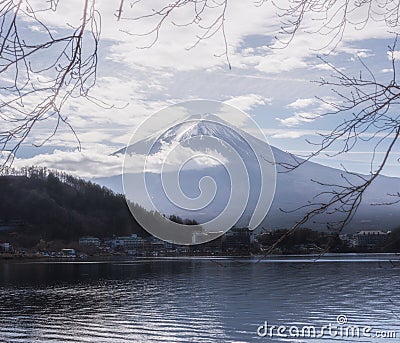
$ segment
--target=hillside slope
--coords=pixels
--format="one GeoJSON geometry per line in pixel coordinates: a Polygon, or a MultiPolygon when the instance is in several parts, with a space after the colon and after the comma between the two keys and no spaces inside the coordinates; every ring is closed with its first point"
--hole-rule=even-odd
{"type": "MultiPolygon", "coordinates": [[[[45,176],[41,173],[34,173],[27,176],[0,176],[0,219],[3,229],[7,229],[7,223],[21,223],[15,235],[30,237],[33,243],[39,239],[52,240],[56,239],[75,240],[81,236],[88,235],[103,237],[135,233],[145,234],[133,218],[126,204],[124,196],[118,195],[104,187],[66,175],[57,176],[51,173],[45,176]]],[[[3,230],[3,234],[8,230],[3,230]]]]}

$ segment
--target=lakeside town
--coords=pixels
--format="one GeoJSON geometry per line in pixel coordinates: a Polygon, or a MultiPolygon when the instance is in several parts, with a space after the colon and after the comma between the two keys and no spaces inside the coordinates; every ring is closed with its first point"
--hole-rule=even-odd
{"type": "Polygon", "coordinates": [[[256,234],[246,228],[238,228],[234,227],[219,238],[204,244],[184,246],[163,241],[153,236],[143,237],[133,234],[126,236],[119,236],[106,239],[90,236],[81,237],[77,242],[47,242],[42,240],[33,248],[26,248],[15,246],[8,242],[0,242],[0,259],[15,258],[86,258],[90,256],[120,256],[153,257],[180,256],[245,256],[258,255],[267,252],[274,254],[313,254],[327,252],[349,253],[354,252],[396,252],[397,235],[389,231],[378,230],[370,231],[362,231],[352,234],[345,234],[335,237],[327,233],[306,229],[299,229],[294,236],[288,239],[271,250],[271,246],[287,231],[278,230],[256,234]]]}
{"type": "MultiPolygon", "coordinates": [[[[11,175],[0,177],[4,191],[0,195],[0,259],[27,258],[59,258],[66,257],[73,258],[126,256],[151,257],[176,256],[242,256],[261,255],[266,253],[277,254],[302,254],[376,252],[400,252],[400,230],[395,223],[391,225],[360,227],[360,231],[340,235],[323,227],[313,228],[299,228],[287,236],[288,229],[277,229],[275,225],[261,230],[250,231],[246,228],[234,227],[218,238],[203,244],[184,246],[162,241],[150,235],[137,223],[126,205],[125,197],[97,184],[73,177],[68,174],[36,167],[8,172],[11,175]]],[[[196,221],[170,215],[169,220],[186,225],[196,225],[196,221]]],[[[144,217],[152,219],[155,214],[137,206],[136,210],[144,217]]],[[[194,231],[194,237],[199,232],[194,231]]]]}

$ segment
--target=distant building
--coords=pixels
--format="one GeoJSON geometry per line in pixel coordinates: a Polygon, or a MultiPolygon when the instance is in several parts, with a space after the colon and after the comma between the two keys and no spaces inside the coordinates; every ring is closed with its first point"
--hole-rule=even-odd
{"type": "Polygon", "coordinates": [[[355,242],[357,247],[372,248],[374,248],[378,246],[382,246],[387,240],[388,239],[389,233],[383,231],[378,230],[374,231],[362,231],[358,232],[355,236],[355,242]]]}
{"type": "Polygon", "coordinates": [[[158,251],[158,252],[166,250],[165,249],[165,242],[153,236],[149,238],[149,240],[150,250],[154,252],[154,251],[158,251]]]}
{"type": "Polygon", "coordinates": [[[172,243],[168,242],[152,236],[148,240],[150,246],[150,250],[153,251],[158,251],[171,250],[176,248],[176,246],[172,243]]]}
{"type": "Polygon", "coordinates": [[[65,257],[76,257],[76,251],[73,249],[62,249],[61,252],[62,256],[65,257]]]}
{"type": "Polygon", "coordinates": [[[118,237],[112,240],[111,241],[111,246],[115,249],[120,249],[129,252],[133,253],[137,251],[138,250],[144,250],[147,241],[140,237],[135,234],[130,235],[132,236],[120,237],[118,237]]]}
{"type": "Polygon", "coordinates": [[[100,245],[100,239],[95,237],[81,237],[79,240],[79,245],[82,246],[92,246],[99,247],[100,245]]]}

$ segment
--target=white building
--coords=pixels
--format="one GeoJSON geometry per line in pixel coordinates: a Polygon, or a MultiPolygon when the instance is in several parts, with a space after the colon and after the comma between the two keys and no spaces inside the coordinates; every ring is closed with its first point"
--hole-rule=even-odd
{"type": "Polygon", "coordinates": [[[76,251],[73,249],[62,249],[61,252],[62,256],[65,257],[76,257],[76,251]]]}
{"type": "Polygon", "coordinates": [[[100,245],[100,239],[95,237],[81,237],[79,240],[79,245],[82,246],[92,246],[99,247],[100,245]]]}
{"type": "Polygon", "coordinates": [[[356,246],[361,247],[373,248],[377,246],[383,245],[386,241],[390,233],[379,230],[374,230],[376,231],[362,231],[358,232],[355,236],[356,244],[356,246]]]}
{"type": "Polygon", "coordinates": [[[125,251],[128,251],[143,250],[145,246],[146,240],[140,237],[135,234],[130,235],[132,236],[119,237],[115,238],[116,239],[111,240],[111,246],[114,248],[119,248],[125,251]]]}

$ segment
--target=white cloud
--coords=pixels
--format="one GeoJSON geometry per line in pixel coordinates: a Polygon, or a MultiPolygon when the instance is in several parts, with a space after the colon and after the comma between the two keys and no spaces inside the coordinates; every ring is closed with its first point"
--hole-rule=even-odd
{"type": "Polygon", "coordinates": [[[254,70],[269,75],[278,74],[309,66],[306,59],[315,53],[310,50],[305,48],[300,38],[294,42],[289,49],[276,49],[272,46],[261,46],[255,49],[254,48],[254,53],[249,53],[248,49],[239,49],[237,55],[232,56],[231,60],[234,67],[244,69],[254,70]]]}
{"type": "Polygon", "coordinates": [[[282,125],[290,127],[297,126],[303,123],[308,123],[312,122],[318,118],[322,115],[327,113],[334,112],[336,109],[334,105],[336,99],[330,96],[325,96],[320,99],[314,98],[299,98],[285,107],[290,108],[297,110],[292,116],[285,118],[276,118],[277,121],[282,125]]]}
{"type": "Polygon", "coordinates": [[[303,122],[311,122],[318,118],[320,115],[316,113],[312,112],[295,112],[293,116],[285,118],[276,118],[282,125],[291,127],[292,126],[296,126],[303,122]]]}
{"type": "Polygon", "coordinates": [[[51,169],[55,169],[68,172],[70,174],[85,178],[91,178],[105,176],[117,175],[121,173],[122,163],[121,157],[108,155],[100,151],[91,151],[85,150],[80,152],[75,150],[71,151],[64,151],[56,150],[51,154],[40,154],[28,159],[24,159],[16,158],[14,161],[14,167],[19,168],[26,166],[44,166],[51,169]]]}
{"type": "MultiPolygon", "coordinates": [[[[40,154],[34,156],[30,158],[14,158],[13,167],[17,169],[28,166],[40,166],[67,172],[72,175],[88,179],[118,175],[122,173],[122,167],[124,163],[124,154],[112,155],[112,149],[99,146],[97,149],[73,150],[66,151],[56,150],[52,153],[40,154]]],[[[229,161],[218,152],[213,150],[208,150],[202,155],[190,148],[175,144],[171,146],[167,146],[157,153],[149,156],[138,154],[131,154],[125,161],[125,170],[134,173],[142,173],[145,165],[148,172],[160,172],[163,167],[164,172],[171,171],[176,171],[188,161],[193,161],[187,165],[190,169],[201,169],[220,164],[225,164],[229,161]]],[[[0,154],[0,160],[5,158],[6,154],[0,154]]]]}
{"type": "MultiPolygon", "coordinates": [[[[189,5],[175,9],[162,24],[157,43],[149,49],[136,49],[148,45],[153,41],[155,34],[148,36],[139,35],[156,28],[158,17],[141,20],[116,20],[115,13],[116,7],[114,2],[104,1],[95,4],[102,17],[102,39],[110,43],[108,59],[135,69],[149,70],[148,68],[161,70],[172,69],[176,71],[201,70],[217,67],[226,68],[225,56],[219,56],[224,50],[224,43],[222,33],[218,33],[210,39],[203,40],[193,49],[188,49],[196,42],[196,38],[205,31],[194,25],[181,27],[172,23],[187,23],[193,15],[193,7],[189,5]],[[133,36],[123,32],[131,32],[133,36]]],[[[230,58],[234,67],[256,70],[272,74],[309,66],[308,58],[331,50],[324,48],[332,36],[321,33],[310,33],[317,23],[322,23],[321,16],[317,11],[306,13],[296,35],[287,49],[281,49],[282,45],[280,41],[271,41],[271,37],[276,36],[281,29],[281,19],[275,13],[283,13],[270,2],[266,2],[263,6],[256,6],[250,3],[237,1],[229,3],[225,13],[226,17],[225,28],[230,58]],[[247,46],[243,44],[250,35],[265,36],[265,43],[254,46],[247,46]],[[244,21],[243,18],[252,18],[244,21]]],[[[347,43],[369,38],[380,38],[390,36],[384,22],[372,21],[361,30],[356,24],[347,26],[341,42],[337,47],[338,51],[356,54],[362,57],[371,55],[368,49],[351,48],[347,43]]],[[[54,12],[41,12],[37,14],[40,20],[55,27],[66,29],[70,25],[77,25],[81,17],[83,5],[79,0],[58,3],[58,10],[54,12]]],[[[154,0],[137,2],[133,7],[125,3],[123,17],[135,17],[151,13],[152,9],[161,8],[166,4],[162,1],[154,0]]],[[[222,7],[208,8],[201,18],[203,27],[214,20],[220,13],[222,7]]],[[[357,23],[361,14],[357,9],[348,14],[349,20],[357,23]]],[[[31,2],[33,7],[43,7],[42,1],[36,0],[31,2]]],[[[279,7],[286,8],[291,5],[287,0],[279,2],[279,7]]],[[[382,11],[374,4],[372,10],[382,11]]]]}
{"type": "Polygon", "coordinates": [[[277,139],[295,139],[311,135],[315,135],[315,131],[299,130],[273,130],[269,131],[266,132],[269,132],[269,137],[277,139]]]}
{"type": "Polygon", "coordinates": [[[166,146],[157,153],[149,156],[137,155],[133,155],[125,160],[125,167],[129,162],[129,172],[134,173],[139,173],[143,171],[143,167],[145,166],[148,172],[160,173],[161,171],[166,172],[178,172],[182,166],[185,169],[202,169],[222,164],[228,163],[228,160],[220,153],[214,150],[208,150],[205,152],[201,153],[189,147],[185,147],[179,144],[174,143],[166,146]]]}
{"type": "Polygon", "coordinates": [[[357,57],[362,58],[366,58],[374,56],[374,54],[370,53],[365,50],[364,51],[360,51],[356,53],[357,57]]]}
{"type": "Polygon", "coordinates": [[[394,50],[396,51],[388,51],[387,54],[388,59],[391,60],[393,57],[396,61],[400,60],[400,51],[398,50],[394,50]]]}
{"type": "Polygon", "coordinates": [[[267,104],[271,104],[272,100],[271,98],[267,98],[257,94],[249,94],[245,95],[233,97],[225,102],[229,105],[235,106],[245,112],[249,111],[258,106],[267,105],[267,104]]]}
{"type": "Polygon", "coordinates": [[[308,107],[314,104],[317,100],[314,98],[300,98],[286,106],[288,107],[296,109],[300,109],[308,107]]]}
{"type": "Polygon", "coordinates": [[[318,64],[314,64],[316,65],[312,66],[312,69],[323,70],[323,71],[332,70],[332,68],[329,64],[325,63],[320,63],[318,64]]]}

